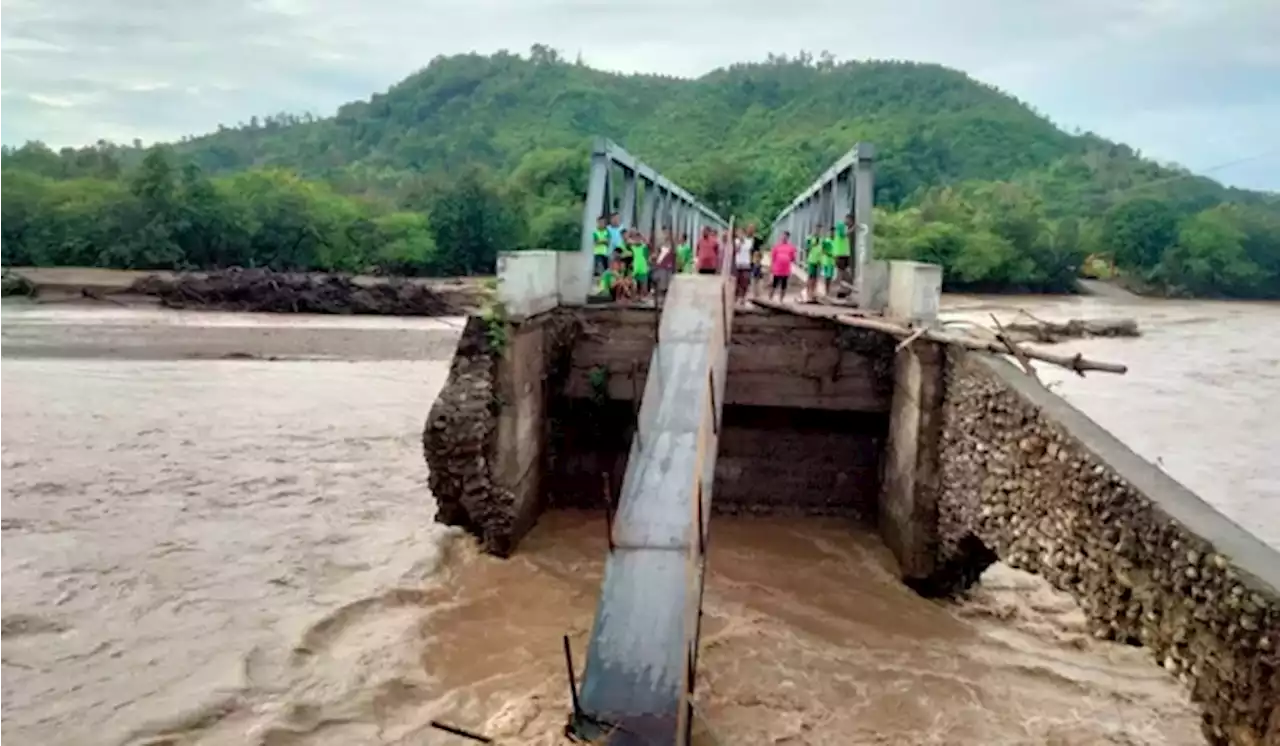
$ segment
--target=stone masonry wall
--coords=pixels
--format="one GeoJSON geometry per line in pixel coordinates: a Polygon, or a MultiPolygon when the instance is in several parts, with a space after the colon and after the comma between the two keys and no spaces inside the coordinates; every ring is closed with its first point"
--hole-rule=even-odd
{"type": "Polygon", "coordinates": [[[495,391],[497,356],[489,343],[487,322],[476,316],[470,316],[460,338],[446,383],[431,408],[423,432],[424,453],[429,469],[428,484],[437,504],[437,522],[459,526],[482,538],[492,551],[494,538],[509,532],[512,516],[509,497],[492,483],[490,462],[495,442],[498,400],[495,391]]]}
{"type": "Polygon", "coordinates": [[[537,519],[544,490],[543,480],[551,455],[547,447],[549,422],[546,413],[551,392],[560,387],[567,372],[567,355],[579,325],[573,314],[550,313],[517,325],[469,317],[453,360],[447,382],[431,408],[423,433],[424,454],[429,468],[429,486],[438,505],[437,522],[460,526],[481,539],[487,552],[506,557],[537,519]]]}
{"type": "Polygon", "coordinates": [[[1280,555],[1244,532],[1150,464],[1142,460],[1082,414],[1011,365],[988,356],[952,351],[948,352],[940,452],[941,488],[938,503],[938,558],[957,587],[973,581],[995,554],[1012,566],[1036,573],[1078,599],[1098,637],[1148,647],[1159,664],[1189,687],[1194,700],[1203,706],[1203,733],[1212,744],[1280,744],[1280,555]]]}

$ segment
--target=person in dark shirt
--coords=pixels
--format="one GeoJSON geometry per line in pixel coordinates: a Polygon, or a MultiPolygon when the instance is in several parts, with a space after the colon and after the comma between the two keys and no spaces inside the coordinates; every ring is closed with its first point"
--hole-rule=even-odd
{"type": "Polygon", "coordinates": [[[719,266],[720,247],[714,229],[709,226],[704,228],[702,236],[699,240],[696,251],[696,265],[698,274],[716,274],[719,266]]]}
{"type": "Polygon", "coordinates": [[[756,233],[756,227],[753,222],[747,225],[747,237],[751,240],[750,251],[750,280],[752,297],[759,297],[764,270],[763,265],[763,253],[764,243],[756,233]]]}
{"type": "Polygon", "coordinates": [[[665,295],[676,266],[676,255],[670,230],[663,230],[657,243],[651,269],[651,280],[655,293],[660,301],[665,295]]]}

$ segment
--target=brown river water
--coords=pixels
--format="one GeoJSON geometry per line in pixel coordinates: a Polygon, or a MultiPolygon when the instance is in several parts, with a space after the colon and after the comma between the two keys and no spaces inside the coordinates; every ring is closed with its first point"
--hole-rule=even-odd
{"type": "MultiPolygon", "coordinates": [[[[9,746],[78,744],[465,744],[428,726],[433,717],[479,730],[504,743],[555,743],[569,707],[560,636],[569,634],[582,660],[606,550],[601,516],[565,513],[546,516],[511,561],[482,556],[467,537],[435,524],[420,443],[421,423],[446,374],[458,320],[320,318],[5,304],[3,311],[3,735],[9,746]]],[[[712,744],[1197,744],[1199,718],[1178,684],[1137,649],[1094,641],[1074,603],[1035,578],[999,565],[959,604],[922,600],[896,583],[888,554],[873,537],[837,521],[718,519],[714,521],[697,705],[712,744]]],[[[1134,315],[1147,332],[1140,340],[1094,340],[1071,346],[1131,365],[1128,377],[1043,375],[1096,419],[1257,535],[1280,547],[1280,463],[1268,447],[1280,439],[1280,350],[1268,330],[1280,329],[1280,305],[1140,301],[1126,306],[1094,299],[952,298],[952,316],[983,320],[993,308],[1005,319],[1023,307],[1042,317],[1134,315]]]]}

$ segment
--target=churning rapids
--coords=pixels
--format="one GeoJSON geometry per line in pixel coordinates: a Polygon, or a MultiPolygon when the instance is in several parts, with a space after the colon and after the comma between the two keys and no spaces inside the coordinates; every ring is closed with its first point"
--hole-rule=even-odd
{"type": "MultiPolygon", "coordinates": [[[[606,550],[600,516],[563,513],[546,516],[513,560],[480,556],[468,538],[434,524],[420,444],[421,423],[447,372],[457,320],[264,316],[4,304],[3,324],[3,736],[11,746],[103,744],[461,744],[428,727],[433,717],[477,729],[505,743],[555,743],[569,705],[559,639],[567,632],[582,657],[606,550]]],[[[1199,744],[1198,716],[1179,685],[1137,649],[1094,641],[1073,603],[1030,576],[997,565],[968,599],[952,605],[921,600],[895,582],[887,553],[872,537],[831,521],[718,519],[714,523],[698,710],[718,743],[941,744],[1199,744]]],[[[1142,339],[1081,342],[1078,347],[1131,365],[1128,377],[1062,378],[1060,392],[1270,544],[1280,545],[1280,508],[1265,501],[1280,489],[1280,465],[1271,449],[1280,438],[1280,349],[1266,330],[1280,329],[1280,305],[1136,301],[1122,308],[1093,299],[950,298],[955,313],[978,318],[1023,307],[1043,317],[1133,315],[1147,331],[1142,339]]]]}

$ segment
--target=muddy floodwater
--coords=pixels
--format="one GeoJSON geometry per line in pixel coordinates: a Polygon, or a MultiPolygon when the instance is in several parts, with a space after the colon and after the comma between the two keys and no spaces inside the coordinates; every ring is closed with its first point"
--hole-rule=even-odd
{"type": "MultiPolygon", "coordinates": [[[[6,305],[3,317],[3,736],[9,746],[71,744],[461,744],[427,725],[433,717],[477,729],[506,743],[556,743],[569,706],[560,635],[583,657],[606,550],[600,515],[549,514],[508,562],[479,555],[469,538],[435,524],[420,443],[422,421],[446,374],[458,320],[260,316],[133,309],[6,305]]],[[[895,582],[890,557],[874,537],[839,521],[715,518],[697,708],[716,744],[1201,744],[1197,714],[1180,687],[1139,649],[1094,641],[1073,603],[1031,576],[996,565],[966,601],[948,604],[921,600],[895,582]]],[[[1092,341],[1069,347],[1130,364],[1130,376],[1075,380],[1044,371],[1064,395],[1254,533],[1280,546],[1280,463],[1267,445],[1280,441],[1280,351],[1259,330],[1280,328],[1280,306],[1144,302],[1124,307],[1093,300],[949,298],[953,317],[983,319],[992,309],[1006,319],[1021,307],[1043,317],[1134,315],[1147,333],[1141,339],[1092,341]]]]}

